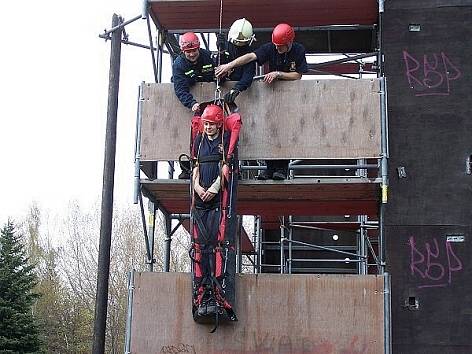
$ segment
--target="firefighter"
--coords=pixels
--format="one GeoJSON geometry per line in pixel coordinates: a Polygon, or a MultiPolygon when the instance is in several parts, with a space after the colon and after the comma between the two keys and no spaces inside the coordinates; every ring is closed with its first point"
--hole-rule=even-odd
{"type": "MultiPolygon", "coordinates": [[[[227,39],[221,34],[217,35],[217,47],[221,57],[221,62],[227,63],[241,56],[251,52],[250,47],[255,39],[252,25],[245,17],[234,21],[230,28],[227,39]]],[[[239,94],[251,86],[255,72],[256,66],[254,61],[253,61],[236,68],[228,74],[228,78],[230,81],[238,81],[224,97],[225,102],[229,103],[233,103],[239,94]]]]}
{"type": "Polygon", "coordinates": [[[214,73],[214,63],[212,57],[211,52],[200,47],[200,42],[196,34],[192,32],[188,32],[179,37],[179,45],[182,52],[174,61],[172,69],[173,73],[172,78],[175,94],[183,105],[195,112],[199,112],[199,104],[190,92],[190,87],[197,82],[212,82],[215,80],[214,73]]]}
{"type": "MultiPolygon", "coordinates": [[[[215,73],[217,77],[222,77],[235,68],[256,60],[259,65],[268,64],[269,71],[264,77],[263,81],[270,85],[274,80],[299,80],[308,69],[305,54],[305,49],[301,43],[294,42],[295,34],[293,27],[284,23],[280,23],[274,28],[272,34],[272,42],[264,44],[253,52],[244,55],[226,64],[221,65],[216,68],[215,73]]],[[[288,160],[271,160],[266,161],[267,169],[258,175],[258,179],[263,180],[269,179],[282,180],[287,177],[288,167],[288,160]]]]}

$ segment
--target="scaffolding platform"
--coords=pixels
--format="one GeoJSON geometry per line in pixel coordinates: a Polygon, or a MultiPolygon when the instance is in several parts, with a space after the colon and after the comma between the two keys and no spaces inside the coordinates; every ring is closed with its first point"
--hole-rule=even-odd
{"type": "Polygon", "coordinates": [[[384,352],[384,309],[385,303],[384,276],[366,275],[313,275],[237,274],[236,279],[236,303],[235,308],[239,321],[220,325],[215,333],[209,333],[213,325],[194,325],[191,312],[191,279],[188,273],[146,273],[134,273],[131,315],[131,353],[174,353],[178,352],[201,353],[230,353],[247,354],[259,353],[357,353],[376,354],[384,352]]]}
{"type": "MultiPolygon", "coordinates": [[[[243,180],[239,182],[237,200],[237,214],[242,215],[258,215],[264,218],[285,215],[344,215],[348,214],[377,216],[380,193],[380,178],[334,178],[308,178],[279,181],[269,181],[243,180]]],[[[189,181],[172,179],[157,179],[155,180],[141,180],[142,188],[146,195],[151,197],[158,202],[160,207],[170,214],[189,213],[189,181]]]]}

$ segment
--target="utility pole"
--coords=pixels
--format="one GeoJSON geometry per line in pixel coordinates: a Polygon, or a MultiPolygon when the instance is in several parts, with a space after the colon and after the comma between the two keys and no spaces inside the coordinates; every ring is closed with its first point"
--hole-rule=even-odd
{"type": "Polygon", "coordinates": [[[111,34],[111,48],[109,78],[108,101],[104,162],[102,194],[100,235],[98,260],[97,283],[93,340],[93,354],[103,354],[105,350],[105,336],[107,313],[108,287],[109,279],[111,238],[112,228],[114,178],[115,166],[116,144],[117,117],[119,85],[122,28],[122,18],[115,14],[112,16],[112,26],[115,30],[111,34]]]}

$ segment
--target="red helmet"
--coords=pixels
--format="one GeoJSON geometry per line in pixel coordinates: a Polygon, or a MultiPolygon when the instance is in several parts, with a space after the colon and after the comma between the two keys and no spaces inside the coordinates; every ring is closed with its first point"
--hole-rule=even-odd
{"type": "Polygon", "coordinates": [[[200,43],[199,39],[195,33],[191,32],[188,32],[180,36],[179,40],[179,44],[181,51],[188,51],[198,49],[200,48],[200,43]]]}
{"type": "Polygon", "coordinates": [[[213,123],[218,124],[223,122],[223,109],[219,106],[214,104],[210,104],[205,108],[201,117],[202,121],[208,121],[213,123]]]}
{"type": "Polygon", "coordinates": [[[276,26],[273,30],[272,35],[272,43],[275,45],[279,46],[283,45],[287,45],[293,41],[295,37],[295,33],[293,27],[287,24],[283,23],[281,23],[276,26]]]}

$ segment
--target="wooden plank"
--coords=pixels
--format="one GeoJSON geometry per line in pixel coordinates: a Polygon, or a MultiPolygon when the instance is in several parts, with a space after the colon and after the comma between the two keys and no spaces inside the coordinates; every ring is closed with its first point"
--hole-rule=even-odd
{"type": "MultiPolygon", "coordinates": [[[[367,215],[370,217],[374,217],[378,216],[378,200],[356,200],[348,201],[344,200],[324,201],[316,201],[298,200],[287,202],[276,200],[268,199],[263,201],[253,200],[246,200],[238,202],[237,207],[237,213],[241,215],[259,215],[265,217],[275,217],[285,215],[293,215],[306,216],[313,215],[318,216],[355,215],[367,215]]],[[[188,200],[178,200],[164,200],[158,205],[169,213],[189,213],[189,204],[188,200]]]]}
{"type": "MultiPolygon", "coordinates": [[[[243,120],[243,126],[240,138],[239,156],[241,160],[272,159],[305,159],[316,158],[339,159],[374,158],[380,156],[380,120],[379,79],[369,80],[306,80],[290,82],[278,82],[269,86],[261,82],[255,82],[250,89],[240,95],[237,100],[243,120]]],[[[163,160],[177,160],[180,153],[189,153],[190,124],[191,112],[180,104],[174,94],[172,84],[143,84],[143,112],[141,149],[142,161],[163,160]]],[[[199,101],[208,101],[214,98],[214,83],[198,83],[191,91],[199,101]]]]}
{"type": "MultiPolygon", "coordinates": [[[[322,183],[317,184],[311,180],[288,180],[284,181],[240,181],[238,188],[238,201],[249,200],[280,200],[288,202],[292,200],[311,200],[315,201],[334,200],[377,200],[378,188],[378,184],[365,179],[363,183],[353,181],[322,183]]],[[[183,180],[159,180],[149,181],[143,180],[142,183],[146,190],[152,193],[157,200],[190,200],[189,189],[189,181],[183,180]]]]}
{"type": "Polygon", "coordinates": [[[355,353],[378,354],[384,352],[383,324],[383,278],[379,276],[313,275],[246,274],[236,276],[236,312],[240,321],[219,326],[215,335],[210,333],[211,326],[194,324],[191,314],[191,290],[190,275],[185,273],[136,273],[135,278],[131,332],[131,353],[174,353],[178,352],[201,353],[237,353],[241,354],[282,353],[309,353],[318,354],[341,353],[355,353]]]}
{"type": "MultiPolygon", "coordinates": [[[[350,214],[375,216],[377,212],[379,199],[379,184],[377,179],[366,179],[333,178],[329,179],[320,179],[320,183],[312,179],[300,179],[281,181],[240,181],[238,186],[237,205],[238,213],[242,215],[259,215],[263,216],[296,215],[341,215],[350,214]]],[[[186,213],[189,209],[189,182],[184,180],[159,180],[154,181],[142,180],[141,182],[146,192],[152,195],[154,199],[158,201],[160,206],[170,213],[186,213]]]]}
{"type": "MultiPolygon", "coordinates": [[[[352,24],[364,24],[371,25],[377,23],[378,13],[378,6],[376,0],[358,0],[354,1],[338,0],[331,0],[328,5],[324,0],[260,0],[256,1],[246,0],[225,0],[224,5],[223,28],[229,28],[232,22],[245,14],[250,14],[250,20],[255,28],[272,28],[276,23],[285,22],[297,27],[303,26],[310,27],[319,25],[352,24]]],[[[218,28],[219,10],[220,1],[216,0],[150,0],[151,11],[158,21],[157,25],[169,30],[183,30],[208,29],[213,30],[218,28]]]]}

